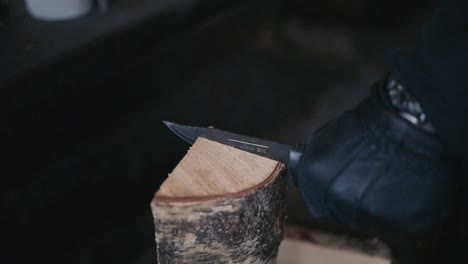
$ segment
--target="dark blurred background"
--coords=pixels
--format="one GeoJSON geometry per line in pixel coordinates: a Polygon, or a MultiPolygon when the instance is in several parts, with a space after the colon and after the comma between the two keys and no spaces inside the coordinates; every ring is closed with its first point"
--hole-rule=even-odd
{"type": "MultiPolygon", "coordinates": [[[[433,1],[373,0],[314,0],[109,0],[107,10],[96,7],[87,15],[74,20],[55,22],[36,20],[27,13],[24,2],[19,0],[0,0],[0,82],[1,148],[3,152],[1,195],[1,219],[2,237],[10,263],[38,262],[59,263],[156,263],[152,220],[149,204],[155,191],[189,148],[162,125],[162,120],[202,126],[210,125],[239,133],[291,143],[307,142],[313,131],[329,119],[355,104],[369,93],[369,86],[387,73],[386,55],[389,49],[409,45],[416,40],[422,23],[432,10],[433,1]]],[[[305,225],[315,224],[308,214],[296,189],[291,184],[288,193],[289,222],[305,225]]]]}

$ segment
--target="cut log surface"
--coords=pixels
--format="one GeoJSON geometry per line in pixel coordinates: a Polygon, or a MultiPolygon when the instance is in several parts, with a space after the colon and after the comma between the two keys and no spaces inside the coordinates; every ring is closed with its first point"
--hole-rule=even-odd
{"type": "Polygon", "coordinates": [[[151,203],[154,220],[158,259],[159,263],[270,263],[275,260],[279,245],[283,237],[283,229],[285,217],[285,198],[286,176],[284,164],[211,141],[200,137],[163,184],[151,203]]]}

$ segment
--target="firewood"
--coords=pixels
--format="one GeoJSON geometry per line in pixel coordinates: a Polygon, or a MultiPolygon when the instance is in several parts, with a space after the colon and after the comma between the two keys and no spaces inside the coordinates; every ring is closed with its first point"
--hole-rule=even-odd
{"type": "Polygon", "coordinates": [[[156,193],[151,204],[153,214],[158,258],[158,263],[271,263],[275,260],[282,237],[285,218],[285,200],[286,176],[285,167],[282,163],[211,141],[203,138],[199,138],[156,193]]]}

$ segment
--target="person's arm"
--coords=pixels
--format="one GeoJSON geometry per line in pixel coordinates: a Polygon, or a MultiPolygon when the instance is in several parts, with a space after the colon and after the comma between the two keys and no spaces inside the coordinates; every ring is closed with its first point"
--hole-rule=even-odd
{"type": "Polygon", "coordinates": [[[412,49],[395,50],[390,56],[392,77],[397,80],[420,109],[411,117],[406,116],[393,100],[389,90],[391,80],[385,80],[374,86],[372,95],[364,100],[355,108],[343,114],[315,132],[300,161],[299,167],[293,177],[312,215],[328,223],[336,223],[356,230],[373,233],[393,241],[405,241],[415,246],[439,232],[453,206],[456,187],[463,187],[458,176],[458,160],[463,159],[466,173],[468,166],[468,35],[468,0],[448,0],[442,2],[434,17],[425,25],[419,45],[412,49]],[[414,117],[421,118],[422,124],[411,121],[414,117]]]}
{"type": "Polygon", "coordinates": [[[362,101],[357,107],[344,113],[314,133],[299,162],[297,173],[293,173],[293,180],[299,188],[311,214],[317,219],[327,223],[333,223],[359,231],[376,235],[398,248],[400,258],[410,258],[407,263],[417,263],[413,258],[416,251],[425,248],[435,240],[442,226],[446,223],[448,214],[452,207],[456,184],[454,175],[455,161],[436,134],[427,131],[402,117],[389,98],[387,89],[389,82],[384,80],[373,87],[371,96],[362,101]]]}
{"type": "Polygon", "coordinates": [[[449,206],[452,174],[457,158],[467,159],[468,104],[468,1],[462,0],[444,0],[432,19],[425,25],[419,46],[413,49],[397,50],[391,55],[392,73],[424,110],[424,117],[432,131],[435,127],[436,133],[415,125],[410,119],[404,117],[389,97],[389,80],[382,81],[373,90],[373,94],[354,109],[345,113],[315,133],[301,161],[301,165],[294,179],[301,190],[312,214],[319,218],[344,224],[356,229],[375,229],[379,232],[389,232],[398,231],[410,233],[420,233],[424,230],[429,230],[438,223],[449,206]]]}
{"type": "Polygon", "coordinates": [[[435,12],[433,16],[424,26],[419,44],[413,48],[395,50],[391,52],[390,59],[392,70],[410,92],[421,104],[427,113],[428,117],[437,129],[443,142],[448,145],[457,156],[462,159],[466,170],[468,169],[468,35],[468,0],[442,0],[439,7],[435,12]]]}

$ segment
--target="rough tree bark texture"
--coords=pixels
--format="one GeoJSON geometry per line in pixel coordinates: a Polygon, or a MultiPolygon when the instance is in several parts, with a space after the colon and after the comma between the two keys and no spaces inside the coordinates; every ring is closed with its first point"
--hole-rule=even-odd
{"type": "Polygon", "coordinates": [[[154,220],[158,259],[159,263],[274,263],[280,243],[283,238],[283,230],[285,218],[285,198],[286,176],[284,165],[278,163],[267,178],[259,184],[235,193],[194,198],[172,197],[159,196],[156,194],[151,204],[154,220]]]}

